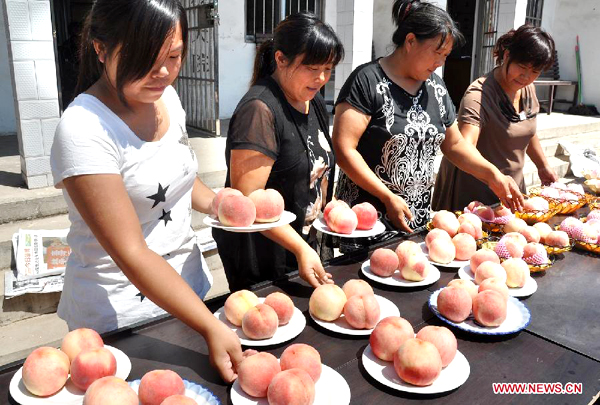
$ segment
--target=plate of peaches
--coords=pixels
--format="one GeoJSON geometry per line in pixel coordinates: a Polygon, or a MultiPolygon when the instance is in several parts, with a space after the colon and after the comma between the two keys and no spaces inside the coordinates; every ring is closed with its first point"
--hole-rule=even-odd
{"type": "Polygon", "coordinates": [[[422,260],[404,260],[400,269],[400,262],[398,254],[393,250],[385,248],[379,248],[374,251],[370,259],[364,262],[361,267],[362,274],[369,279],[385,285],[406,288],[425,286],[435,283],[441,276],[440,271],[425,258],[422,260]]]}
{"type": "Polygon", "coordinates": [[[221,401],[207,388],[199,384],[182,379],[176,372],[168,369],[160,369],[147,372],[142,378],[127,383],[131,389],[138,397],[141,404],[163,404],[167,405],[174,404],[189,405],[187,404],[206,405],[221,405],[221,401]]]}
{"type": "Polygon", "coordinates": [[[313,227],[320,232],[340,237],[351,238],[359,238],[375,236],[383,233],[386,229],[385,225],[378,219],[378,214],[374,206],[369,203],[362,203],[354,205],[352,208],[345,202],[341,200],[333,200],[328,203],[323,212],[323,216],[316,219],[313,223],[313,227]]]}
{"type": "Polygon", "coordinates": [[[231,294],[227,299],[224,306],[217,310],[213,315],[236,333],[243,345],[253,347],[261,347],[279,344],[293,339],[303,331],[306,325],[306,318],[299,309],[295,307],[290,297],[280,292],[274,292],[265,297],[258,297],[252,292],[248,290],[241,290],[231,294]]]}

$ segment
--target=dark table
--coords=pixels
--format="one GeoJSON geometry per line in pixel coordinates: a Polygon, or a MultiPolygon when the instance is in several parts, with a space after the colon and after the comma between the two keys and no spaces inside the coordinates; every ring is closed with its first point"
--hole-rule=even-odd
{"type": "MultiPolygon", "coordinates": [[[[314,323],[308,314],[308,302],[312,289],[295,275],[289,280],[260,286],[255,291],[260,297],[274,291],[282,291],[290,295],[296,305],[308,319],[306,329],[294,340],[266,349],[278,357],[290,343],[305,343],[314,346],[321,354],[322,362],[339,372],[346,380],[351,388],[352,404],[416,403],[420,402],[454,404],[588,404],[600,391],[600,258],[577,250],[560,257],[545,273],[533,275],[538,283],[538,292],[523,301],[533,315],[530,325],[520,333],[499,337],[489,337],[471,334],[454,329],[459,349],[469,361],[471,370],[468,380],[459,388],[443,394],[424,396],[403,393],[383,386],[368,375],[361,364],[362,353],[368,343],[368,337],[347,337],[324,330],[314,323]],[[494,395],[491,384],[504,382],[561,383],[582,383],[583,394],[577,395],[494,395]]],[[[107,336],[105,342],[122,350],[131,358],[133,368],[128,380],[140,378],[147,372],[154,369],[172,369],[185,379],[207,386],[225,404],[230,403],[229,389],[209,365],[207,347],[201,336],[176,319],[167,318],[151,324],[107,336]]],[[[405,290],[391,288],[371,282],[376,293],[389,299],[397,305],[402,316],[410,322],[417,331],[427,324],[444,325],[428,308],[427,302],[431,292],[443,287],[453,278],[457,278],[456,271],[441,270],[441,279],[432,286],[405,290]]],[[[360,264],[369,257],[366,252],[334,259],[328,267],[339,286],[349,279],[361,278],[360,264]]],[[[0,370],[0,404],[15,404],[8,392],[10,379],[21,363],[0,370]]],[[[213,312],[222,306],[226,297],[220,297],[206,302],[213,312]]],[[[416,242],[423,240],[423,233],[410,237],[416,242]]],[[[387,242],[387,247],[394,248],[401,240],[387,242]]]]}

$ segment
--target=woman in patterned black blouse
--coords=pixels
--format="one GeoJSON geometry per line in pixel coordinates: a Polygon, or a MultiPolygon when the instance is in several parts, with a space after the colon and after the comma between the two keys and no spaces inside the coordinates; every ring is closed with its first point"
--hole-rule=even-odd
{"type": "Polygon", "coordinates": [[[523,198],[515,182],[482,157],[475,147],[464,140],[457,127],[455,110],[444,83],[434,71],[442,65],[455,44],[463,42],[463,37],[447,12],[432,4],[418,1],[396,0],[393,6],[393,18],[397,28],[392,38],[397,48],[390,55],[358,67],[344,84],[336,103],[333,137],[334,150],[341,170],[336,196],[352,205],[366,201],[374,205],[388,229],[409,232],[426,224],[429,219],[434,170],[434,158],[440,149],[454,164],[482,181],[497,195],[501,202],[512,208],[520,208],[523,198]]]}

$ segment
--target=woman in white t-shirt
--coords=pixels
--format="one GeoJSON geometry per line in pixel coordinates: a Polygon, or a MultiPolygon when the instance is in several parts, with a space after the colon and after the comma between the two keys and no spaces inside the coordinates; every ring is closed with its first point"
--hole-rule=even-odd
{"type": "Polygon", "coordinates": [[[97,0],[94,4],[83,30],[77,96],[64,113],[57,129],[51,155],[51,164],[56,187],[62,188],[68,204],[71,227],[68,237],[72,252],[67,265],[64,289],[58,309],[59,316],[66,320],[70,329],[87,327],[104,332],[146,321],[168,312],[202,334],[208,344],[211,362],[226,381],[234,381],[236,365],[242,360],[240,341],[232,331],[214,317],[202,301],[213,282],[190,227],[192,209],[208,213],[214,193],[197,178],[198,163],[189,143],[185,127],[185,113],[171,84],[176,78],[186,51],[187,23],[185,12],[179,2],[174,0],[97,0]]]}

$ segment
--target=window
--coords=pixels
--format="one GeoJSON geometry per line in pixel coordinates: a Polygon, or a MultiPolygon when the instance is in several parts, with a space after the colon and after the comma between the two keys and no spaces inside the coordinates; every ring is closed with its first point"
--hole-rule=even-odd
{"type": "Polygon", "coordinates": [[[543,0],[527,0],[526,19],[526,23],[538,27],[542,26],[541,25],[543,6],[543,0]]]}
{"type": "Polygon", "coordinates": [[[310,11],[322,19],[323,0],[246,0],[246,41],[260,43],[268,39],[272,38],[273,31],[277,24],[290,14],[302,11],[310,11]]]}

